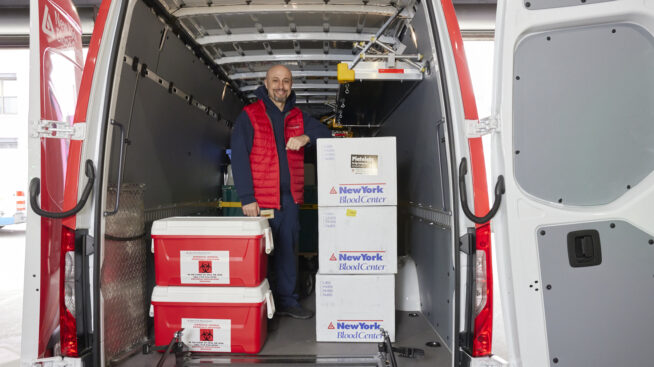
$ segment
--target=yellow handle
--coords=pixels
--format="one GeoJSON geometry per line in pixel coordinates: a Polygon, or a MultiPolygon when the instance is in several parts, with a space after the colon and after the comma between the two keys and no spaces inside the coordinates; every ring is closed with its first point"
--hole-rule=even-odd
{"type": "Polygon", "coordinates": [[[219,207],[224,208],[238,208],[242,207],[242,206],[241,202],[226,202],[220,201],[219,203],[219,207]]]}

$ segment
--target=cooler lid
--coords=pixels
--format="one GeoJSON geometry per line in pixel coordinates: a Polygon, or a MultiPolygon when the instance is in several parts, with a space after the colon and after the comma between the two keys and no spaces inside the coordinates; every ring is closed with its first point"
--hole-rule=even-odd
{"type": "Polygon", "coordinates": [[[159,220],[153,222],[151,233],[153,235],[174,235],[197,236],[252,236],[263,235],[266,228],[270,227],[267,219],[262,217],[172,217],[159,220]]]}
{"type": "Polygon", "coordinates": [[[260,303],[270,296],[269,282],[265,279],[260,285],[255,287],[198,287],[176,286],[167,287],[165,286],[155,286],[152,295],[151,303],[163,302],[180,303],[260,303]]]}

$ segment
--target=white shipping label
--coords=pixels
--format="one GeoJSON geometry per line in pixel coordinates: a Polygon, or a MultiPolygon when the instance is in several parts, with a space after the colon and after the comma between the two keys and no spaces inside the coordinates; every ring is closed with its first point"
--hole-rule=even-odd
{"type": "Polygon", "coordinates": [[[182,341],[189,346],[191,351],[224,352],[231,352],[231,319],[192,319],[182,318],[181,326],[183,329],[182,341]]]}
{"type": "Polygon", "coordinates": [[[229,258],[229,251],[180,251],[180,276],[182,284],[230,284],[229,258]]]}
{"type": "Polygon", "coordinates": [[[352,174],[367,175],[379,175],[379,162],[378,155],[351,154],[350,165],[352,174]]]}

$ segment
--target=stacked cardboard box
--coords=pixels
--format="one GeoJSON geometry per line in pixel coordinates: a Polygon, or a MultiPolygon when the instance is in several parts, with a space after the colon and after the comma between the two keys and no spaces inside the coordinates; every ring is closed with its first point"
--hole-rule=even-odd
{"type": "Polygon", "coordinates": [[[386,329],[393,341],[395,332],[394,291],[394,275],[397,271],[397,192],[396,143],[394,137],[376,138],[319,139],[317,145],[318,161],[319,273],[317,277],[317,306],[316,325],[318,341],[377,342],[382,340],[380,329],[386,329]]]}

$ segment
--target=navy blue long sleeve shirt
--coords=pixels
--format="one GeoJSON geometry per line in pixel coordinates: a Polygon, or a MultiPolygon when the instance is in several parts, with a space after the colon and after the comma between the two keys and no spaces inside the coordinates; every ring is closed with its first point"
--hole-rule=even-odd
{"type": "MultiPolygon", "coordinates": [[[[254,129],[246,112],[242,111],[236,119],[231,137],[231,161],[235,187],[243,206],[255,202],[252,176],[249,156],[253,145],[254,129]]],[[[272,122],[279,161],[280,193],[290,193],[290,172],[286,152],[286,140],[284,134],[284,119],[286,115],[295,105],[296,96],[293,91],[288,99],[282,112],[269,97],[265,86],[261,86],[255,92],[256,96],[264,101],[267,113],[272,122]]],[[[331,133],[328,128],[309,115],[303,112],[304,132],[310,139],[308,146],[315,144],[317,138],[331,137],[331,133]]]]}

